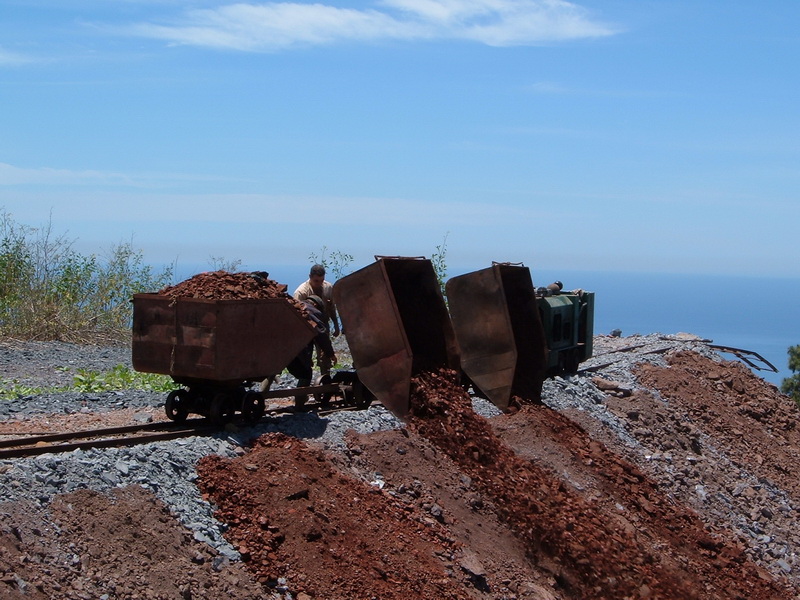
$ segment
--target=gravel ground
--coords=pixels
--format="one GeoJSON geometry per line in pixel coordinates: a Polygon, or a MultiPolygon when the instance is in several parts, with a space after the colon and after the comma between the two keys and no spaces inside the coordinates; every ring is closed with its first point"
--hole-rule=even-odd
{"type": "MultiPolygon", "coordinates": [[[[248,441],[264,433],[278,432],[320,444],[327,449],[342,449],[346,430],[366,433],[397,428],[402,424],[380,405],[375,403],[368,410],[335,412],[322,418],[310,413],[290,414],[267,419],[256,427],[238,428],[230,425],[225,432],[209,437],[198,437],[125,448],[100,449],[0,462],[0,501],[33,500],[41,506],[47,505],[55,495],[82,489],[102,491],[127,485],[139,485],[154,492],[194,533],[196,539],[206,542],[226,556],[234,559],[239,555],[223,538],[223,528],[212,516],[213,509],[201,496],[195,485],[195,465],[201,457],[210,454],[232,457],[242,454],[248,441]]],[[[131,368],[130,351],[127,347],[95,347],[56,342],[12,342],[0,344],[0,372],[2,379],[32,386],[66,385],[78,368],[103,371],[120,364],[131,368]]],[[[165,394],[138,390],[127,390],[123,392],[89,393],[42,393],[0,403],[0,419],[30,419],[41,415],[110,412],[125,409],[162,409],[165,394]]],[[[634,364],[643,361],[664,365],[663,354],[653,352],[666,347],[694,349],[712,356],[713,352],[695,339],[654,334],[637,338],[635,344],[643,346],[635,353],[612,353],[613,347],[621,345],[613,338],[598,343],[595,357],[582,365],[589,369],[613,359],[614,365],[607,371],[632,386],[630,371],[634,364]]],[[[543,395],[548,405],[559,410],[571,407],[594,412],[596,417],[618,429],[621,436],[629,435],[622,424],[615,423],[602,404],[603,395],[591,382],[590,376],[575,376],[568,379],[557,378],[546,381],[543,395]]],[[[494,406],[479,398],[474,398],[475,412],[489,417],[500,413],[494,406]]],[[[291,387],[296,381],[286,374],[275,387],[291,387]]]]}
{"type": "MultiPolygon", "coordinates": [[[[83,489],[102,491],[127,485],[139,485],[154,492],[193,532],[197,539],[208,543],[224,555],[235,558],[239,554],[222,538],[222,528],[212,515],[212,507],[203,499],[195,485],[195,465],[201,457],[210,454],[232,457],[239,455],[250,440],[264,433],[278,432],[319,443],[328,448],[342,447],[344,433],[348,430],[366,433],[399,427],[400,422],[380,405],[373,405],[368,410],[335,412],[323,418],[311,413],[288,414],[268,419],[254,427],[228,426],[225,432],[209,437],[197,437],[124,448],[99,449],[0,462],[0,501],[32,500],[45,507],[55,495],[83,489]]],[[[78,369],[104,371],[120,364],[132,369],[130,349],[125,347],[95,347],[56,342],[14,342],[0,344],[0,378],[33,387],[67,385],[78,369]]],[[[150,413],[146,409],[163,410],[165,393],[136,390],[126,390],[121,392],[87,393],[68,392],[27,395],[14,400],[0,401],[0,420],[29,420],[44,415],[101,413],[129,409],[139,410],[139,420],[150,420],[150,413]]],[[[293,387],[297,381],[285,374],[272,389],[293,387]]]]}
{"type": "MultiPolygon", "coordinates": [[[[596,336],[594,357],[584,363],[578,376],[546,380],[543,391],[545,404],[584,429],[593,438],[646,473],[671,499],[698,512],[709,527],[732,532],[753,562],[800,589],[800,536],[793,526],[800,511],[798,485],[790,467],[797,463],[794,427],[797,410],[773,389],[737,364],[727,362],[694,335],[653,335],[624,337],[596,336]],[[681,351],[690,351],[690,360],[684,364],[679,358],[681,351]]],[[[321,417],[315,413],[273,414],[254,427],[232,426],[215,435],[138,446],[55,454],[0,462],[0,502],[30,503],[34,510],[48,510],[56,496],[90,490],[106,493],[132,486],[154,493],[200,543],[213,549],[214,564],[239,564],[240,552],[223,537],[228,528],[213,517],[215,508],[198,491],[196,467],[201,458],[210,455],[233,458],[244,456],[250,440],[264,433],[277,432],[303,440],[333,455],[349,456],[345,436],[351,430],[361,434],[392,431],[404,426],[377,403],[366,410],[335,412],[321,417]]],[[[87,428],[86,419],[98,419],[96,426],[119,424],[114,419],[163,420],[164,393],[129,390],[111,393],[37,392],[0,403],[0,435],[20,434],[22,428],[87,428]]],[[[70,344],[0,341],[0,379],[7,386],[51,387],[67,385],[78,369],[105,371],[119,364],[130,367],[130,348],[89,347],[70,344]]],[[[552,465],[570,484],[582,489],[582,475],[556,460],[552,465]]],[[[472,398],[475,411],[488,418],[498,414],[497,408],[478,398],[472,398]]],[[[553,444],[538,447],[542,459],[557,458],[553,444]]],[[[278,384],[290,388],[295,381],[287,375],[278,384]]],[[[355,476],[376,478],[376,472],[368,470],[355,476]]]]}

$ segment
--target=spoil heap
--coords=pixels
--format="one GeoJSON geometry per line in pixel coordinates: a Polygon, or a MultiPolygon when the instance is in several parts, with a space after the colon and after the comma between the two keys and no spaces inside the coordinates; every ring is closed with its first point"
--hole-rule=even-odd
{"type": "MultiPolygon", "coordinates": [[[[653,334],[631,338],[595,337],[596,357],[585,363],[585,374],[545,381],[544,406],[522,406],[512,414],[499,414],[486,402],[467,398],[446,372],[421,375],[412,388],[413,413],[403,428],[377,403],[367,410],[317,414],[273,415],[255,428],[229,429],[215,437],[4,461],[0,472],[0,597],[24,600],[108,598],[186,598],[356,600],[414,598],[467,598],[471,600],[536,600],[693,598],[758,600],[800,598],[800,535],[796,530],[800,501],[796,466],[800,460],[800,408],[740,363],[723,361],[704,344],[683,337],[653,334]],[[222,542],[221,529],[236,548],[222,542]],[[197,483],[211,504],[200,500],[197,483]],[[215,508],[224,526],[210,517],[215,508]]],[[[63,364],[115,365],[116,355],[101,356],[68,344],[0,344],[5,373],[42,386],[63,364]]],[[[69,429],[66,400],[52,394],[6,400],[15,409],[38,407],[24,418],[2,420],[5,433],[69,429]]],[[[99,426],[128,424],[122,411],[98,412],[118,405],[117,394],[71,398],[78,417],[89,407],[99,426]]],[[[152,408],[162,414],[160,393],[152,408]]]]}
{"type": "Polygon", "coordinates": [[[277,591],[289,591],[298,598],[405,600],[411,598],[465,599],[469,597],[458,579],[448,579],[438,556],[452,556],[455,544],[436,523],[422,523],[405,504],[338,471],[321,452],[298,440],[279,434],[269,434],[261,437],[247,455],[237,459],[225,459],[215,456],[203,458],[198,466],[201,488],[218,507],[217,517],[231,527],[228,536],[257,581],[277,591]]]}
{"type": "Polygon", "coordinates": [[[499,516],[522,540],[532,561],[551,573],[567,597],[588,598],[713,598],[712,590],[726,590],[727,596],[766,600],[780,597],[783,591],[764,572],[746,559],[742,547],[731,539],[709,532],[697,515],[676,504],[661,493],[639,469],[607,451],[577,425],[543,405],[524,406],[519,413],[506,417],[527,429],[534,422],[541,429],[557,430],[562,444],[568,444],[575,456],[592,465],[606,480],[607,494],[613,494],[631,513],[625,517],[611,518],[599,498],[588,498],[565,484],[563,477],[547,468],[541,461],[523,458],[494,432],[489,422],[474,413],[469,396],[458,386],[456,373],[444,371],[417,376],[412,385],[412,417],[408,425],[453,459],[481,491],[498,507],[499,516]]]}
{"type": "MultiPolygon", "coordinates": [[[[229,536],[258,580],[268,586],[312,598],[480,598],[512,590],[517,598],[744,598],[764,600],[786,597],[787,590],[747,557],[743,547],[729,532],[711,529],[697,514],[663,493],[644,472],[590,437],[579,425],[544,405],[523,405],[517,412],[488,421],[474,412],[470,396],[458,385],[454,371],[419,374],[412,382],[411,411],[407,429],[381,434],[398,455],[416,454],[405,463],[407,482],[382,493],[381,471],[397,459],[384,458],[371,488],[331,466],[337,459],[277,433],[261,437],[247,455],[234,459],[208,457],[199,464],[200,487],[219,508],[217,516],[231,527],[229,536]],[[461,483],[463,498],[445,503],[432,495],[425,501],[414,501],[432,491],[413,475],[424,462],[444,480],[450,468],[461,483]],[[506,564],[487,570],[474,551],[478,528],[497,528],[484,543],[505,544],[506,564]],[[550,451],[571,462],[575,481],[564,481],[565,473],[555,472],[546,453],[527,455],[528,436],[549,438],[550,451]]],[[[367,445],[375,455],[376,441],[365,436],[351,436],[351,460],[357,464],[367,445]]]]}

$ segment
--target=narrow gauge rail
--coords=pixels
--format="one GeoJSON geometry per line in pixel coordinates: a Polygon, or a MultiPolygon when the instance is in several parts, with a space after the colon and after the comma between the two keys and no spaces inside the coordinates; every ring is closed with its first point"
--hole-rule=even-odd
{"type": "MultiPolygon", "coordinates": [[[[50,434],[32,435],[0,440],[0,460],[5,459],[30,457],[51,453],[62,453],[80,449],[123,447],[195,436],[211,435],[224,430],[225,426],[210,424],[208,419],[196,418],[177,424],[171,421],[50,434]]],[[[355,410],[352,406],[333,402],[324,409],[316,405],[307,406],[305,412],[313,412],[321,416],[344,410],[355,410]]],[[[245,423],[243,427],[252,427],[275,416],[296,413],[295,407],[273,408],[269,414],[256,423],[245,423]]]]}
{"type": "Polygon", "coordinates": [[[50,453],[61,453],[81,449],[130,446],[158,441],[162,441],[212,433],[219,430],[218,426],[210,426],[204,419],[197,419],[179,426],[169,422],[155,423],[50,434],[29,436],[4,440],[0,440],[0,459],[29,457],[50,453]]]}
{"type": "MultiPolygon", "coordinates": [[[[753,369],[758,370],[770,370],[778,373],[778,369],[758,353],[751,350],[713,344],[707,339],[699,340],[710,348],[717,350],[721,352],[733,354],[743,362],[753,369]],[[760,366],[752,361],[758,361],[765,365],[765,367],[760,366]]],[[[620,353],[629,352],[645,347],[646,344],[636,344],[594,355],[594,358],[620,353]]],[[[578,369],[577,373],[585,373],[597,371],[613,365],[618,361],[611,360],[611,361],[578,369]]],[[[664,353],[670,350],[669,346],[653,349],[641,353],[643,354],[657,354],[664,353]]]]}
{"type": "MultiPolygon", "coordinates": [[[[620,361],[616,360],[611,360],[600,364],[579,368],[576,372],[581,374],[586,373],[595,372],[613,365],[620,361]]],[[[593,358],[598,358],[604,356],[631,352],[645,346],[645,344],[639,344],[605,352],[597,355],[593,358]]],[[[670,350],[671,346],[666,346],[645,351],[641,354],[662,354],[670,350]]]]}

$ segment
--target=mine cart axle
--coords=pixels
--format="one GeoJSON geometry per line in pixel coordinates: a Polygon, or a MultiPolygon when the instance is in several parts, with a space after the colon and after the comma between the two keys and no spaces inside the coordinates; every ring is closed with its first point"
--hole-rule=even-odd
{"type": "Polygon", "coordinates": [[[334,398],[360,409],[368,408],[374,397],[353,372],[341,371],[332,376],[326,375],[319,378],[315,385],[271,390],[256,391],[250,387],[255,382],[249,381],[232,383],[198,380],[181,380],[175,382],[184,386],[169,393],[165,402],[165,413],[169,419],[178,423],[184,422],[190,414],[198,414],[206,417],[216,424],[223,425],[233,420],[238,412],[246,423],[254,423],[260,420],[265,412],[265,399],[294,397],[296,407],[301,408],[305,405],[305,399],[312,396],[322,408],[327,407],[334,398]]]}

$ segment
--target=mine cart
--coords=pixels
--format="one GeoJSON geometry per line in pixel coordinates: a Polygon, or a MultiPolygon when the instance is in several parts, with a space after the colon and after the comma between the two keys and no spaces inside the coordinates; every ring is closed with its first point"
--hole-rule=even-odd
{"type": "Polygon", "coordinates": [[[155,294],[136,294],[134,298],[132,357],[133,366],[136,371],[165,374],[184,387],[169,393],[165,408],[170,419],[182,422],[190,412],[205,415],[218,422],[225,422],[238,410],[248,419],[257,421],[264,413],[264,398],[262,394],[249,388],[249,384],[279,373],[314,337],[314,326],[284,298],[256,299],[213,300],[190,298],[175,299],[155,294]]]}
{"type": "Polygon", "coordinates": [[[502,410],[508,409],[511,397],[515,395],[535,401],[540,401],[542,384],[546,376],[548,350],[530,272],[527,267],[505,263],[494,263],[492,267],[451,278],[445,286],[450,313],[461,356],[461,367],[476,392],[488,399],[502,410]]]}
{"type": "Polygon", "coordinates": [[[527,400],[540,401],[543,381],[549,376],[576,373],[579,363],[592,356],[594,293],[581,291],[565,292],[560,284],[534,288],[529,269],[522,264],[494,263],[491,267],[452,278],[445,284],[451,318],[460,350],[462,369],[472,387],[502,410],[507,410],[512,396],[518,396],[527,400]]]}
{"type": "Polygon", "coordinates": [[[273,380],[313,339],[316,332],[311,322],[286,298],[211,300],[184,297],[174,298],[157,294],[136,294],[133,299],[132,363],[136,371],[169,375],[182,387],[169,393],[165,402],[165,412],[171,420],[182,422],[191,414],[203,415],[220,424],[227,422],[238,412],[248,421],[253,422],[263,417],[266,399],[293,396],[297,398],[312,396],[321,407],[326,407],[333,398],[341,398],[344,404],[362,408],[368,406],[373,398],[354,372],[344,371],[318,378],[313,386],[274,390],[263,384],[273,380]]]}
{"type": "Polygon", "coordinates": [[[424,258],[390,257],[376,257],[376,262],[340,279],[334,284],[333,295],[358,377],[366,387],[387,409],[400,418],[405,418],[409,410],[410,386],[412,377],[424,371],[432,371],[444,367],[459,369],[458,352],[452,327],[438,280],[430,260],[424,258]]]}

